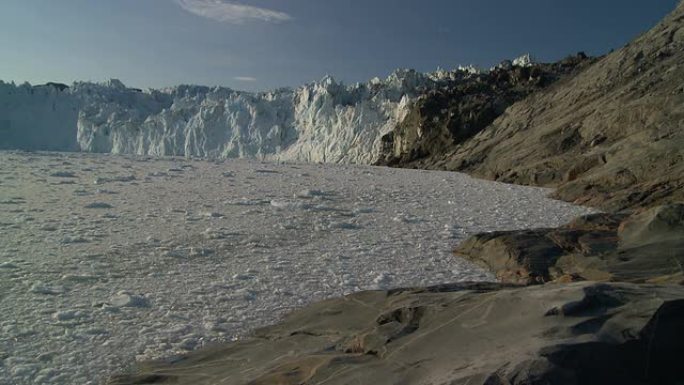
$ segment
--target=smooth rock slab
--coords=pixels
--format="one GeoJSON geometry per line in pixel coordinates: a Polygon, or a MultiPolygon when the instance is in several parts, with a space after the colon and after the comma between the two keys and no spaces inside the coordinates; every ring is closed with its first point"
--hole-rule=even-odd
{"type": "Polygon", "coordinates": [[[169,363],[149,363],[142,366],[137,374],[114,378],[110,383],[118,385],[149,384],[282,384],[372,384],[376,385],[413,384],[487,385],[494,384],[554,384],[583,385],[663,383],[674,384],[683,379],[680,359],[684,353],[684,287],[625,284],[574,283],[569,285],[537,286],[518,288],[496,284],[472,284],[448,285],[424,289],[363,292],[319,303],[291,314],[279,325],[259,330],[251,338],[222,346],[201,350],[169,363]]]}

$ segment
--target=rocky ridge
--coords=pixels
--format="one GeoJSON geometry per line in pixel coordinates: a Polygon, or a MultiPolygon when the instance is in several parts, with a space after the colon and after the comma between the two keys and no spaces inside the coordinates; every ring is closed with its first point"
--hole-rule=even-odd
{"type": "MultiPolygon", "coordinates": [[[[684,92],[681,84],[684,79],[684,4],[680,5],[658,25],[623,48],[604,57],[576,75],[562,80],[513,105],[491,124],[469,139],[452,145],[445,154],[428,159],[419,167],[460,171],[503,182],[556,187],[555,197],[580,204],[601,207],[611,212],[634,207],[651,206],[684,200],[684,92]]],[[[398,163],[398,166],[414,166],[411,162],[398,163]]],[[[435,147],[443,142],[434,139],[435,147]]]]}
{"type": "Polygon", "coordinates": [[[390,132],[383,136],[383,150],[376,164],[381,165],[416,168],[431,168],[457,145],[466,141],[479,133],[505,112],[508,107],[534,93],[548,87],[559,80],[572,75],[594,63],[597,59],[589,58],[582,52],[555,63],[535,63],[528,55],[513,62],[506,61],[486,72],[481,72],[457,82],[452,82],[444,87],[426,92],[418,97],[410,106],[405,118],[390,132]]]}

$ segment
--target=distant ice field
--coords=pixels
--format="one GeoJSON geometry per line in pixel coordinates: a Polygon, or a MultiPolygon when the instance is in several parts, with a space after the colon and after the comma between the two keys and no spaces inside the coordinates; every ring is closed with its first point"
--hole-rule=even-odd
{"type": "Polygon", "coordinates": [[[488,273],[452,255],[451,249],[469,235],[485,231],[554,226],[591,210],[545,198],[549,190],[477,180],[457,173],[351,166],[307,164],[275,164],[244,160],[215,161],[85,154],[0,152],[0,384],[101,384],[110,374],[130,368],[135,361],[159,358],[242,337],[253,328],[273,323],[288,311],[322,299],[368,289],[427,285],[468,280],[492,280],[488,273]]]}

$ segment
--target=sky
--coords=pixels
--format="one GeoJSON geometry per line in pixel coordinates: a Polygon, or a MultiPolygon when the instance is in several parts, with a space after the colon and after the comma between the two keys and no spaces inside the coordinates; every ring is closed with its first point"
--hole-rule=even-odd
{"type": "Polygon", "coordinates": [[[539,61],[554,61],[578,51],[599,55],[622,46],[654,25],[677,5],[676,0],[296,0],[3,0],[0,4],[0,80],[40,84],[45,82],[102,81],[117,77],[130,87],[157,88],[181,84],[219,85],[244,90],[264,90],[282,87],[292,87],[330,75],[347,83],[367,80],[376,76],[384,77],[397,68],[412,68],[422,72],[471,64],[487,68],[505,59],[530,53],[539,61]]]}

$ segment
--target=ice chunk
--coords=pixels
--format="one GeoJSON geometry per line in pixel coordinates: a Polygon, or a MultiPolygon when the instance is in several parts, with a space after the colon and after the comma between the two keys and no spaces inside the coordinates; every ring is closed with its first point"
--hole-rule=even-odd
{"type": "Polygon", "coordinates": [[[529,53],[526,54],[521,56],[513,60],[512,64],[513,66],[522,67],[529,67],[535,64],[535,62],[529,53]]]}
{"type": "Polygon", "coordinates": [[[142,296],[138,295],[134,295],[124,291],[118,293],[110,298],[110,304],[115,307],[121,308],[124,307],[144,308],[150,306],[148,299],[142,296]]]}

